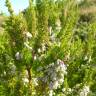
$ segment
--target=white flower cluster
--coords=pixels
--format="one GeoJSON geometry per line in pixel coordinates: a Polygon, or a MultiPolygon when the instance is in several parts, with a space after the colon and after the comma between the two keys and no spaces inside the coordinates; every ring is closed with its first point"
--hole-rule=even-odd
{"type": "Polygon", "coordinates": [[[47,84],[49,89],[52,90],[57,89],[57,88],[61,86],[59,85],[62,85],[64,81],[64,75],[67,74],[67,68],[63,61],[59,59],[55,62],[57,63],[53,63],[47,66],[44,72],[44,77],[38,79],[40,80],[46,84],[47,84]]]}
{"type": "Polygon", "coordinates": [[[50,37],[51,41],[54,42],[56,41],[56,37],[54,32],[50,37]]]}
{"type": "Polygon", "coordinates": [[[80,96],[88,96],[88,94],[90,91],[90,90],[89,86],[84,86],[80,93],[80,96]]]}
{"type": "Polygon", "coordinates": [[[22,80],[25,86],[26,85],[30,82],[29,81],[28,78],[22,78],[22,80]]]}
{"type": "Polygon", "coordinates": [[[49,27],[50,40],[53,42],[57,41],[56,40],[56,35],[53,31],[52,26],[49,27]]]}
{"type": "Polygon", "coordinates": [[[90,56],[85,56],[84,59],[84,61],[88,61],[89,64],[92,60],[92,57],[90,56]]]}
{"type": "Polygon", "coordinates": [[[32,47],[29,46],[29,41],[27,40],[32,38],[32,34],[29,32],[25,32],[25,37],[26,41],[24,43],[25,47],[29,49],[30,50],[32,50],[32,47]]]}
{"type": "Polygon", "coordinates": [[[13,63],[10,68],[11,68],[11,72],[10,70],[11,74],[11,75],[16,73],[16,67],[13,63]]]}
{"type": "Polygon", "coordinates": [[[29,82],[28,77],[28,71],[26,69],[22,75],[21,73],[22,80],[24,85],[27,86],[29,82]]]}
{"type": "MultiPolygon", "coordinates": [[[[24,42],[24,46],[30,50],[32,50],[32,46],[31,48],[29,45],[28,39],[30,39],[32,38],[32,34],[30,32],[26,32],[24,33],[25,35],[26,41],[24,42]]],[[[16,52],[15,56],[16,60],[20,60],[22,58],[22,54],[20,52],[16,52]]]]}
{"type": "Polygon", "coordinates": [[[29,32],[25,32],[25,34],[26,38],[31,39],[32,38],[32,34],[29,32]]]}
{"type": "Polygon", "coordinates": [[[46,47],[44,43],[43,45],[42,43],[41,48],[38,48],[38,53],[42,53],[46,51],[46,47]]]}
{"type": "Polygon", "coordinates": [[[70,88],[63,88],[62,91],[63,92],[67,91],[70,92],[73,90],[70,88]]]}
{"type": "Polygon", "coordinates": [[[59,33],[61,29],[61,23],[59,19],[58,19],[56,23],[56,29],[59,33]]]}
{"type": "Polygon", "coordinates": [[[29,49],[30,50],[32,50],[32,46],[31,48],[28,44],[28,42],[24,42],[25,47],[29,49]]]}
{"type": "Polygon", "coordinates": [[[62,92],[67,95],[72,93],[73,90],[70,88],[64,88],[63,87],[62,92]]]}

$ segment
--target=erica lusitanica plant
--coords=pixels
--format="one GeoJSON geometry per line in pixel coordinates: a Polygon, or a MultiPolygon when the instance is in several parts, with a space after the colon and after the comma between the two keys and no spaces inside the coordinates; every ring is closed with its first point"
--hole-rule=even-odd
{"type": "Polygon", "coordinates": [[[6,7],[7,7],[10,14],[6,19],[3,26],[4,28],[4,32],[2,36],[0,36],[0,96],[95,96],[96,94],[96,81],[95,83],[96,75],[96,63],[95,65],[96,59],[96,44],[95,46],[96,40],[96,23],[95,21],[91,22],[84,22],[81,20],[80,13],[80,7],[78,6],[82,6],[82,3],[78,2],[78,0],[29,0],[29,6],[23,11],[16,14],[15,13],[10,2],[10,0],[6,0],[6,7]]]}

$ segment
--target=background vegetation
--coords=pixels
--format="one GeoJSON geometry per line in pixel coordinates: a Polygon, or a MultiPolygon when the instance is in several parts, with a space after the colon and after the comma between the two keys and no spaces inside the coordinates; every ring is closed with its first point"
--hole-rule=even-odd
{"type": "Polygon", "coordinates": [[[1,13],[0,16],[0,96],[96,96],[96,39],[96,7],[95,9],[96,1],[94,0],[80,0],[82,1],[76,0],[34,0],[29,0],[29,4],[28,8],[16,15],[9,0],[6,0],[6,5],[11,16],[6,16],[1,13]]]}

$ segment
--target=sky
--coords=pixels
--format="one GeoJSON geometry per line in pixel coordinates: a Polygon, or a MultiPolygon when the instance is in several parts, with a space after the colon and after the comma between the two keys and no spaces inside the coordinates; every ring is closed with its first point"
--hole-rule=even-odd
{"type": "MultiPolygon", "coordinates": [[[[20,11],[21,11],[26,8],[27,8],[28,4],[28,0],[10,0],[10,1],[12,4],[12,6],[16,14],[20,11]]],[[[0,13],[2,11],[7,14],[9,14],[7,9],[5,5],[5,1],[7,0],[0,0],[0,13]]]]}

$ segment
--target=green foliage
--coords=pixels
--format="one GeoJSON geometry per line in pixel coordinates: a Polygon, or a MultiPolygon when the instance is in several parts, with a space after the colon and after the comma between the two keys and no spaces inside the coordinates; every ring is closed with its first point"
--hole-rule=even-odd
{"type": "Polygon", "coordinates": [[[10,14],[6,20],[4,24],[4,27],[5,31],[3,35],[0,34],[0,96],[83,96],[82,94],[88,94],[84,96],[95,96],[96,94],[96,81],[95,83],[96,75],[96,70],[95,72],[96,63],[95,65],[96,59],[96,25],[95,21],[89,22],[85,22],[81,20],[79,9],[80,6],[73,0],[39,0],[33,1],[35,0],[29,0],[29,5],[27,9],[17,15],[15,15],[9,0],[6,0],[6,5],[10,14]]]}

